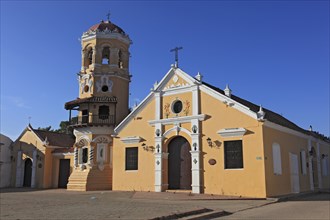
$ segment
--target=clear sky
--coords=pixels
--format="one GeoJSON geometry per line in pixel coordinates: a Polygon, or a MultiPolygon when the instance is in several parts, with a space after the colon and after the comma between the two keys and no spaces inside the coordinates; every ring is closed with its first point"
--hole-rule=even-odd
{"type": "Polygon", "coordinates": [[[78,97],[78,85],[76,73],[81,69],[81,47],[79,39],[84,31],[106,17],[107,11],[111,12],[111,21],[125,30],[133,41],[131,48],[130,71],[133,76],[130,88],[130,105],[143,100],[156,80],[160,80],[174,62],[174,55],[168,51],[175,46],[182,46],[179,56],[180,67],[190,75],[195,76],[199,70],[204,76],[205,81],[223,89],[227,82],[236,95],[281,114],[301,127],[307,129],[312,124],[313,129],[329,136],[329,0],[294,1],[153,1],[1,1],[1,132],[15,140],[28,124],[30,116],[33,128],[50,126],[57,129],[60,121],[67,120],[69,114],[64,108],[64,103],[78,97]]]}

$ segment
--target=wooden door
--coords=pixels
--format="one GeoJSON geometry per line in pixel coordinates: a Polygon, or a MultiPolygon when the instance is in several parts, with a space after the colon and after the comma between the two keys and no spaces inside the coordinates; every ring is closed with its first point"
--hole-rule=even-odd
{"type": "Polygon", "coordinates": [[[191,161],[190,146],[188,141],[180,136],[175,138],[169,143],[168,148],[169,155],[168,162],[168,173],[169,189],[191,189],[191,161]]]}
{"type": "Polygon", "coordinates": [[[32,162],[30,158],[27,158],[25,161],[24,166],[25,164],[24,171],[24,179],[23,186],[26,187],[31,187],[32,167],[32,162]]]}
{"type": "Polygon", "coordinates": [[[60,159],[59,171],[58,188],[66,188],[67,186],[68,181],[70,174],[70,159],[60,159]]]}

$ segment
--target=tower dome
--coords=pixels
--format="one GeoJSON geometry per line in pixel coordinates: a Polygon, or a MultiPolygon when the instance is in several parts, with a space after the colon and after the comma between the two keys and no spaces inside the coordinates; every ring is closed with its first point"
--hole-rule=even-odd
{"type": "Polygon", "coordinates": [[[90,27],[87,31],[87,32],[92,31],[100,31],[98,32],[108,31],[106,30],[116,33],[120,33],[125,35],[125,33],[122,28],[121,28],[110,21],[105,21],[101,20],[101,22],[90,27]]]}

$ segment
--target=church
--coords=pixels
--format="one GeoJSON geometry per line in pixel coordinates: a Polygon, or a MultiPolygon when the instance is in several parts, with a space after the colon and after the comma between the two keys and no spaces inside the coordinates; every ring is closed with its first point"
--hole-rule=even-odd
{"type": "MultiPolygon", "coordinates": [[[[132,42],[125,30],[107,20],[91,26],[81,37],[82,51],[82,60],[81,69],[78,75],[79,89],[79,98],[65,103],[65,107],[69,112],[70,122],[75,138],[72,148],[62,153],[70,157],[71,168],[66,189],[83,191],[94,190],[147,191],[161,192],[172,191],[263,198],[302,192],[317,191],[330,188],[329,171],[330,139],[313,131],[301,128],[289,120],[278,114],[234,95],[228,85],[224,90],[203,81],[203,75],[191,76],[179,67],[177,62],[171,66],[163,78],[158,81],[140,104],[129,110],[129,86],[131,79],[129,71],[130,46],[132,42]]],[[[57,174],[48,174],[56,176],[62,171],[57,167],[57,174]]],[[[52,163],[45,159],[44,164],[52,163]]]]}

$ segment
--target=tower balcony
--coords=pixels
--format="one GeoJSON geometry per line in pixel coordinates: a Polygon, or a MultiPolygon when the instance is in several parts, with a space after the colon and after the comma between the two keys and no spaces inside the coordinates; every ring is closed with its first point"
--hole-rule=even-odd
{"type": "Polygon", "coordinates": [[[95,126],[115,126],[115,115],[85,115],[87,116],[82,116],[72,117],[70,121],[70,126],[75,127],[95,126]]]}

